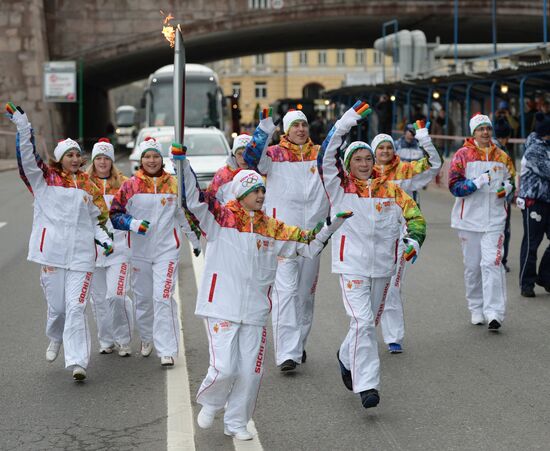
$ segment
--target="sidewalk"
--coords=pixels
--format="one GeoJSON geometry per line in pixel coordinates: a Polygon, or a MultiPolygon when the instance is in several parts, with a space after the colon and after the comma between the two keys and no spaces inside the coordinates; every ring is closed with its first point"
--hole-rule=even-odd
{"type": "Polygon", "coordinates": [[[17,160],[15,159],[0,159],[0,172],[2,172],[12,170],[16,170],[18,166],[17,165],[17,160]]]}

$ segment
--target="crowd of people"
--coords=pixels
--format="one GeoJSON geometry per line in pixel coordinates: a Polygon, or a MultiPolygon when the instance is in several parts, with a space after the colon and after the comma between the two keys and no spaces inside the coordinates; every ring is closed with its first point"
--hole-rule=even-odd
{"type": "MultiPolygon", "coordinates": [[[[407,266],[415,262],[426,237],[426,222],[420,208],[419,191],[434,179],[442,167],[442,158],[431,139],[428,122],[413,120],[397,143],[389,132],[377,134],[371,142],[349,140],[350,132],[372,112],[367,103],[358,101],[336,121],[321,144],[312,142],[308,121],[303,112],[291,110],[283,116],[280,139],[271,143],[277,126],[269,109],[260,112],[260,121],[253,135],[237,135],[226,165],[219,169],[208,189],[201,190],[184,149],[174,146],[173,159],[182,161],[183,192],[178,193],[176,177],[164,172],[160,144],[150,137],[139,143],[141,169],[128,179],[116,167],[113,145],[105,138],[94,144],[87,171],[79,144],[68,137],[56,145],[51,162],[45,163],[37,153],[31,124],[21,108],[8,103],[8,115],[17,128],[16,150],[21,177],[34,197],[34,216],[28,259],[41,265],[41,282],[47,302],[47,361],[55,361],[63,345],[66,367],[77,381],[86,380],[91,348],[85,309],[90,296],[97,325],[100,353],[131,357],[134,322],[140,338],[140,354],[146,358],[155,350],[162,366],[172,367],[179,352],[179,323],[174,293],[183,233],[199,256],[206,241],[204,274],[198,291],[195,314],[206,322],[210,356],[209,368],[196,397],[202,407],[196,421],[201,428],[211,428],[216,414],[224,409],[224,433],[242,441],[253,438],[247,427],[254,409],[265,364],[267,321],[271,317],[276,365],[282,373],[297,371],[307,358],[306,347],[313,320],[320,255],[331,237],[332,272],[338,275],[349,328],[336,354],[344,386],[358,396],[363,408],[373,408],[380,403],[380,361],[375,327],[380,323],[387,350],[393,354],[404,352],[403,288],[407,266]],[[183,208],[177,206],[181,195],[183,208]]],[[[507,295],[505,277],[511,206],[516,188],[515,164],[506,152],[510,123],[477,113],[470,120],[470,136],[451,158],[448,187],[455,198],[450,225],[457,231],[463,253],[466,300],[473,325],[487,325],[489,332],[498,332],[505,319],[507,295]]],[[[550,116],[538,114],[523,157],[517,204],[522,210],[525,233],[521,248],[520,283],[522,296],[534,296],[535,283],[550,292],[550,245],[537,268],[537,250],[545,234],[550,238],[550,116]]]]}

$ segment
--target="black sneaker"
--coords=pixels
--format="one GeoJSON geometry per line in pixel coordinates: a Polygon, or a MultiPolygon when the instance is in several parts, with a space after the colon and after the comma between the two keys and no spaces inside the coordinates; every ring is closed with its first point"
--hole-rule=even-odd
{"type": "Polygon", "coordinates": [[[506,273],[509,273],[510,271],[510,267],[505,263],[503,263],[503,267],[504,267],[506,273]]]}
{"type": "Polygon", "coordinates": [[[306,362],[307,356],[306,352],[307,351],[303,350],[301,362],[302,364],[306,362]]]}
{"type": "Polygon", "coordinates": [[[493,332],[497,332],[500,327],[501,327],[501,323],[495,319],[490,321],[488,326],[488,330],[493,332]]]}
{"type": "Polygon", "coordinates": [[[377,406],[379,404],[380,398],[378,391],[378,390],[374,389],[370,389],[360,393],[362,404],[364,408],[369,408],[377,406]]]}
{"type": "Polygon", "coordinates": [[[353,390],[353,385],[352,380],[351,371],[346,368],[343,364],[339,358],[339,349],[337,352],[337,357],[341,373],[342,380],[346,388],[351,391],[353,390]]]}
{"type": "Polygon", "coordinates": [[[290,359],[289,359],[285,361],[280,365],[280,371],[284,372],[291,371],[295,370],[297,365],[298,364],[294,361],[290,359]]]}
{"type": "Polygon", "coordinates": [[[533,288],[526,288],[521,290],[521,296],[524,297],[531,298],[536,297],[536,295],[533,288]]]}

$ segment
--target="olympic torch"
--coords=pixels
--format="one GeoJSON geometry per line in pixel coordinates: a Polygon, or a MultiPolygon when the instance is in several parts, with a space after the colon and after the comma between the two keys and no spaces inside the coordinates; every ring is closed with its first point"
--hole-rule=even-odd
{"type": "Polygon", "coordinates": [[[181,28],[179,24],[175,29],[175,45],[174,62],[173,85],[174,118],[175,136],[175,140],[172,145],[171,152],[176,165],[176,171],[178,187],[178,196],[177,201],[180,208],[184,205],[184,196],[185,190],[183,172],[183,162],[186,156],[186,148],[184,144],[185,103],[185,67],[186,63],[184,42],[181,28]]]}

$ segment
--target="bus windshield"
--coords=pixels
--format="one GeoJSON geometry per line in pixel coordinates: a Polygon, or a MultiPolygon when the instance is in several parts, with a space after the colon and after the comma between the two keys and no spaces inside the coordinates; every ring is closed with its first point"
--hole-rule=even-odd
{"type": "Polygon", "coordinates": [[[116,114],[116,121],[117,125],[122,126],[130,126],[134,125],[135,121],[135,112],[133,111],[126,110],[124,111],[117,111],[116,114]]]}
{"type": "MultiPolygon", "coordinates": [[[[188,80],[186,82],[185,117],[185,125],[188,127],[200,127],[213,126],[219,128],[219,113],[217,103],[217,86],[215,82],[207,79],[203,80],[188,80]]],[[[152,100],[151,109],[151,125],[155,126],[174,125],[173,90],[172,79],[168,80],[159,80],[151,85],[151,96],[152,100]]]]}

